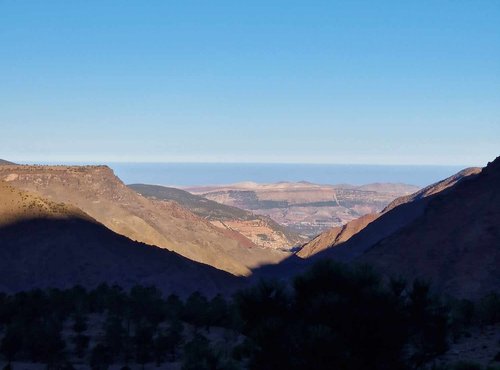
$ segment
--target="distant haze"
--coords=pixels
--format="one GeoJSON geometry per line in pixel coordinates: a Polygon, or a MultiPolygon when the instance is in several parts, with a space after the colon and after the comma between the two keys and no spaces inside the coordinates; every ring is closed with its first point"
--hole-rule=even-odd
{"type": "Polygon", "coordinates": [[[405,183],[419,186],[423,186],[433,183],[449,176],[464,168],[460,166],[397,166],[375,165],[337,165],[315,164],[293,164],[201,163],[109,163],[117,175],[126,183],[143,183],[179,186],[228,184],[247,181],[261,183],[272,183],[282,181],[305,181],[322,184],[338,184],[343,183],[357,185],[379,182],[405,183]]]}

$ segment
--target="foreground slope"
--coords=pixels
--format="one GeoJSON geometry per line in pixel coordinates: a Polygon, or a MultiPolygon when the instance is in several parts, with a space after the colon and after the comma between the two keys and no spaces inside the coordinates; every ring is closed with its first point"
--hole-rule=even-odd
{"type": "Polygon", "coordinates": [[[130,239],[172,250],[190,259],[210,265],[237,275],[247,275],[253,267],[266,263],[276,263],[287,255],[257,247],[247,239],[236,233],[221,230],[173,202],[146,199],[127,187],[114,175],[112,170],[105,166],[0,166],[0,179],[20,189],[35,192],[51,200],[74,205],[108,228],[130,239]]]}
{"type": "Polygon", "coordinates": [[[297,255],[302,258],[308,258],[318,253],[343,244],[353,238],[349,245],[349,249],[345,248],[339,252],[345,259],[350,255],[358,254],[386,236],[396,231],[411,221],[420,214],[425,207],[427,198],[451,187],[467,177],[478,174],[481,170],[480,168],[468,168],[448,178],[426,187],[412,194],[400,197],[393,201],[379,213],[374,213],[363,216],[348,223],[340,227],[333,228],[319,235],[301,248],[297,255]],[[399,206],[402,206],[389,215],[388,213],[399,206]],[[356,235],[366,228],[368,228],[360,235],[356,235]],[[385,218],[380,217],[388,214],[385,218]],[[372,222],[379,219],[377,222],[372,222]]]}
{"type": "Polygon", "coordinates": [[[77,284],[89,287],[105,282],[122,286],[126,288],[136,284],[155,285],[164,292],[184,295],[197,290],[210,294],[230,290],[240,283],[238,279],[229,274],[205,265],[194,262],[166,250],[132,241],[111,231],[74,206],[53,202],[37,195],[14,188],[0,181],[0,291],[12,292],[35,288],[52,287],[67,288],[77,284]]]}
{"type": "Polygon", "coordinates": [[[235,207],[222,204],[180,189],[162,186],[141,184],[127,185],[132,189],[146,197],[162,200],[174,201],[200,217],[209,221],[214,225],[224,230],[233,230],[243,235],[257,245],[263,247],[277,249],[291,249],[295,246],[302,244],[306,239],[282,226],[277,223],[268,217],[260,215],[235,207]]]}

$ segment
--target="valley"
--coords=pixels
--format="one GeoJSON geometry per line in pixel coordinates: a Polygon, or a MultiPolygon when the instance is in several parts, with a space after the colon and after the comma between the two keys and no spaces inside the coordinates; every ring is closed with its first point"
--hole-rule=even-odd
{"type": "Polygon", "coordinates": [[[236,275],[249,275],[252,268],[265,264],[277,263],[289,254],[282,251],[259,247],[247,238],[233,230],[223,230],[172,201],[154,200],[143,197],[123,184],[108,166],[59,166],[5,165],[0,167],[0,179],[14,187],[37,194],[54,202],[70,204],[78,208],[111,230],[133,240],[167,249],[195,261],[207,264],[236,275]]]}
{"type": "Polygon", "coordinates": [[[183,190],[169,187],[140,184],[129,185],[130,188],[144,196],[154,200],[172,201],[187,209],[203,219],[208,221],[213,225],[225,231],[235,231],[247,238],[255,244],[261,247],[287,251],[301,245],[309,239],[279,224],[267,216],[260,215],[232,206],[227,205],[213,201],[204,197],[195,195],[183,190]]]}
{"type": "Polygon", "coordinates": [[[200,196],[180,189],[140,184],[126,186],[107,166],[58,166],[0,165],[0,293],[0,303],[9,308],[0,318],[2,344],[0,352],[17,367],[67,362],[79,366],[129,363],[146,368],[199,368],[209,358],[231,368],[260,368],[269,363],[290,368],[300,361],[310,364],[317,362],[319,345],[321,363],[344,364],[344,358],[329,356],[332,345],[340,355],[359,359],[351,369],[368,368],[374,358],[387,369],[399,364],[405,368],[454,363],[464,358],[485,366],[498,363],[495,337],[498,333],[498,290],[500,255],[498,248],[500,157],[483,168],[469,168],[410,194],[407,185],[377,184],[362,187],[283,183],[270,185],[240,184],[222,189],[203,188],[200,196]],[[340,226],[331,227],[293,252],[279,245],[295,245],[305,238],[267,216],[209,199],[213,194],[229,203],[260,209],[332,206],[325,198],[332,196],[336,205],[368,212],[340,226]],[[288,347],[305,347],[290,359],[288,347]],[[478,346],[464,334],[469,332],[484,345],[478,346]],[[89,323],[91,329],[78,329],[80,320],[89,323]],[[287,345],[277,351],[271,344],[276,341],[287,345]],[[203,354],[193,354],[192,348],[203,348],[203,354]],[[26,326],[29,315],[35,315],[35,321],[26,326]],[[264,350],[247,349],[248,342],[264,350]],[[41,352],[34,351],[32,343],[38,348],[48,343],[41,352]],[[117,338],[124,342],[114,348],[117,338]],[[49,315],[65,307],[66,311],[49,315]],[[13,307],[23,307],[19,314],[13,307]],[[462,310],[471,310],[463,317],[462,310]]]}
{"type": "Polygon", "coordinates": [[[222,204],[247,210],[259,215],[267,216],[278,223],[299,234],[311,238],[332,227],[340,226],[363,215],[380,211],[396,198],[414,193],[420,188],[410,185],[385,183],[369,184],[360,186],[344,185],[320,185],[307,182],[299,182],[295,183],[283,182],[272,184],[259,184],[250,182],[236,184],[216,186],[190,187],[183,189],[192,193],[222,204]]]}
{"type": "Polygon", "coordinates": [[[0,370],[500,370],[500,0],[470,1],[70,1],[0,1],[0,370]]]}

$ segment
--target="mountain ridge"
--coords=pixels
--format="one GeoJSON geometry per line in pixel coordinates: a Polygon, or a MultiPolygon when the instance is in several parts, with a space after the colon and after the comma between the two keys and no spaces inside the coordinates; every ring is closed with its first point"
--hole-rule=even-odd
{"type": "Polygon", "coordinates": [[[299,235],[286,229],[267,216],[256,215],[251,212],[235,207],[222,204],[188,192],[180,189],[156,185],[138,184],[129,184],[130,188],[144,196],[153,199],[174,201],[183,207],[224,230],[229,230],[238,232],[258,246],[279,249],[291,249],[295,246],[303,243],[304,239],[299,235]]]}
{"type": "Polygon", "coordinates": [[[3,159],[0,159],[0,165],[15,165],[17,164],[3,159]]]}
{"type": "Polygon", "coordinates": [[[422,194],[414,197],[391,208],[343,243],[324,250],[308,259],[306,265],[323,258],[331,258],[338,261],[356,264],[360,263],[372,265],[387,276],[403,277],[411,281],[415,279],[430,280],[436,290],[461,298],[475,299],[500,288],[500,203],[500,156],[479,172],[477,169],[461,171],[458,176],[449,178],[437,183],[436,192],[429,188],[423,190],[422,194]]]}
{"type": "Polygon", "coordinates": [[[199,290],[211,295],[230,290],[240,285],[241,281],[229,274],[206,265],[191,261],[175,253],[142,243],[136,242],[111,231],[76,207],[62,203],[55,203],[36,194],[18,189],[0,181],[0,271],[0,292],[14,292],[36,288],[68,288],[78,284],[91,288],[101,283],[118,284],[125,288],[138,284],[153,284],[166,293],[175,293],[183,295],[195,290],[199,290]]]}
{"type": "Polygon", "coordinates": [[[76,206],[111,230],[134,240],[172,250],[192,260],[208,264],[237,275],[248,275],[252,267],[281,260],[286,254],[265,250],[243,240],[238,236],[221,230],[173,202],[149,200],[130,189],[106,166],[38,166],[26,165],[12,166],[0,166],[0,179],[20,189],[33,192],[56,202],[62,202],[76,206]]]}
{"type": "MultiPolygon", "coordinates": [[[[340,245],[346,242],[367,227],[371,228],[370,224],[397,207],[423,199],[447,189],[467,177],[477,175],[482,169],[473,167],[465,169],[445,179],[430,185],[412,194],[400,197],[395,199],[380,212],[376,214],[370,214],[354,220],[340,227],[333,228],[326,232],[319,235],[311,241],[305,244],[296,254],[302,258],[308,258],[315,254],[340,245]],[[337,237],[342,234],[342,238],[337,237]]],[[[378,232],[376,230],[370,231],[371,238],[364,238],[362,242],[356,238],[354,240],[359,242],[352,249],[360,248],[358,245],[362,244],[366,245],[374,242],[378,235],[381,238],[403,226],[418,214],[420,208],[416,206],[413,212],[405,207],[398,210],[395,215],[388,216],[391,222],[381,221],[375,225],[383,224],[378,232]]]]}

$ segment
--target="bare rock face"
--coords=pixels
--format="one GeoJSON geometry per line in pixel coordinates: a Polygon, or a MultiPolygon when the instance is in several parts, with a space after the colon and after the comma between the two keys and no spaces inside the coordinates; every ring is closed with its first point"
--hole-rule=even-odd
{"type": "Polygon", "coordinates": [[[166,293],[174,293],[186,295],[196,290],[212,295],[221,292],[228,292],[240,285],[241,281],[229,274],[208,266],[191,261],[172,252],[133,241],[111,231],[74,206],[51,201],[36,194],[17,189],[0,180],[0,292],[14,292],[36,288],[56,287],[61,288],[68,288],[77,284],[91,288],[101,283],[117,284],[125,288],[138,284],[149,285],[153,284],[166,293]]]}
{"type": "Polygon", "coordinates": [[[90,216],[113,231],[134,240],[168,249],[195,261],[202,262],[237,275],[248,275],[252,267],[280,261],[286,254],[261,248],[248,241],[243,243],[240,237],[223,231],[173,202],[149,200],[124,185],[107,166],[0,166],[0,179],[17,188],[33,192],[55,202],[70,204],[82,210],[90,216]]]}

